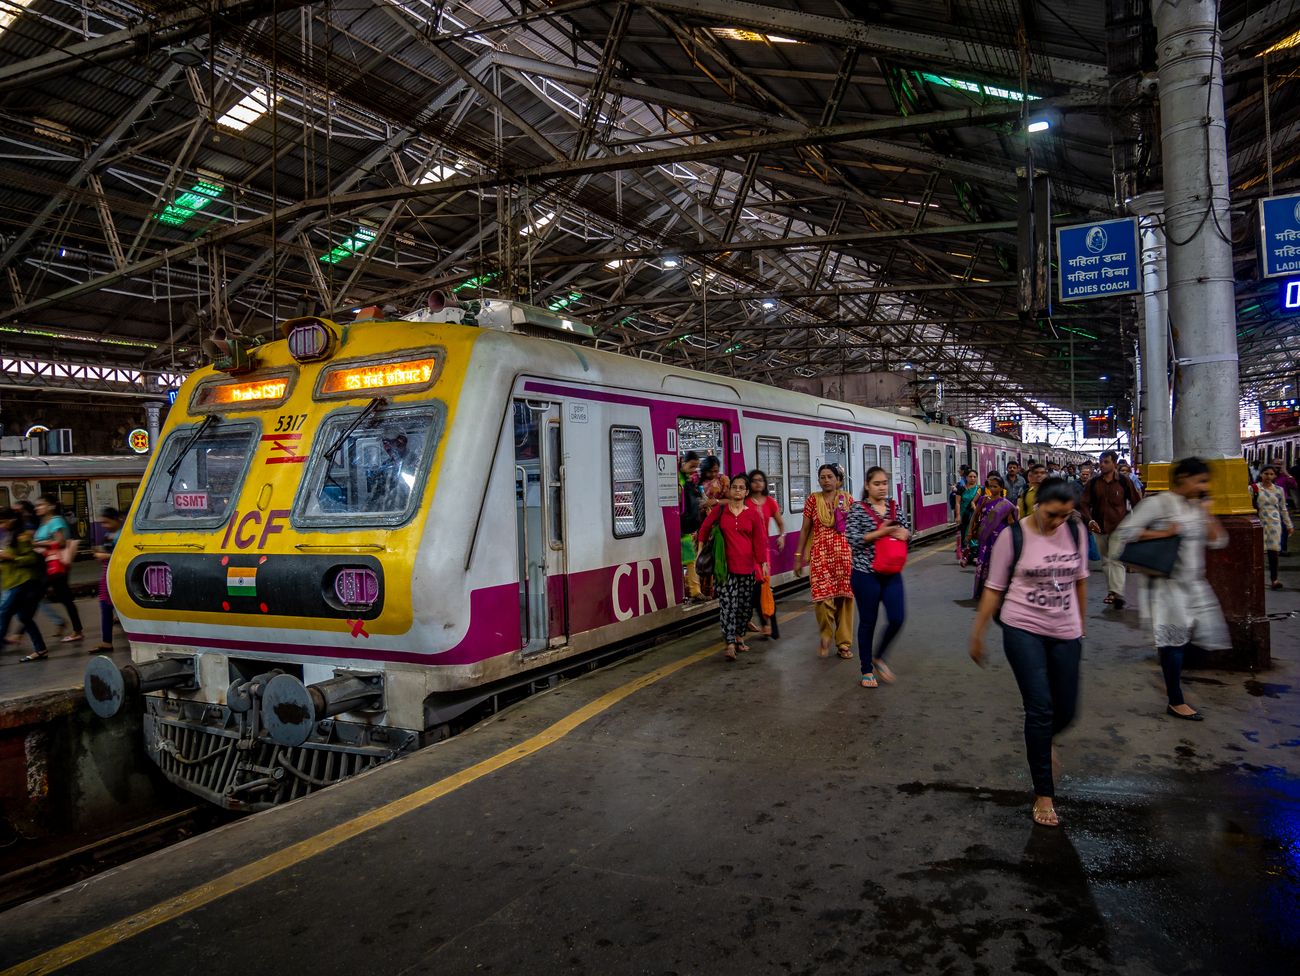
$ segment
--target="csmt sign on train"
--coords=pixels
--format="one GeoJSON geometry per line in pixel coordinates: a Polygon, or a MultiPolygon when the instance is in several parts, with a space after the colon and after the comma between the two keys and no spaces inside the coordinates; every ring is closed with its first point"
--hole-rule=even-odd
{"type": "Polygon", "coordinates": [[[1300,194],[1286,195],[1259,200],[1260,232],[1260,251],[1263,277],[1275,277],[1300,273],[1300,194]]]}
{"type": "Polygon", "coordinates": [[[1138,240],[1138,220],[1134,217],[1057,228],[1057,252],[1059,293],[1062,301],[1076,301],[1111,297],[1142,292],[1138,240]]]}

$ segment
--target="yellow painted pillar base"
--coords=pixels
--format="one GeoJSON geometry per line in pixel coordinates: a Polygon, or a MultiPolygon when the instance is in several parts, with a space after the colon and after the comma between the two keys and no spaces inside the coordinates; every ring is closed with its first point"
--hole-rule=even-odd
{"type": "Polygon", "coordinates": [[[1164,462],[1148,462],[1141,466],[1144,495],[1170,490],[1171,482],[1172,463],[1164,462]]]}
{"type": "Polygon", "coordinates": [[[1217,515],[1254,515],[1255,509],[1249,487],[1250,482],[1248,465],[1243,457],[1222,459],[1211,459],[1206,462],[1211,470],[1211,492],[1213,500],[1213,513],[1217,515]]]}

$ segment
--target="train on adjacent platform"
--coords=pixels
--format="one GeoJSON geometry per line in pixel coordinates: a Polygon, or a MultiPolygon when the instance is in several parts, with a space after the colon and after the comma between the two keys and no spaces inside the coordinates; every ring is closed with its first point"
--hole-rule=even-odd
{"type": "Polygon", "coordinates": [[[44,494],[58,499],[74,536],[87,541],[86,549],[101,542],[103,532],[97,520],[99,513],[106,508],[114,508],[125,513],[130,507],[146,470],[148,458],[141,455],[52,455],[34,456],[24,455],[0,455],[0,507],[9,507],[23,501],[34,501],[44,494]]]}
{"type": "MultiPolygon", "coordinates": [[[[469,690],[492,687],[701,613],[684,600],[680,566],[678,458],[688,449],[719,456],[726,471],[765,468],[793,544],[821,463],[840,462],[855,493],[867,468],[878,465],[891,472],[895,496],[922,538],[953,528],[949,491],[961,463],[1003,471],[1010,460],[1082,458],[965,429],[602,351],[576,341],[581,324],[512,302],[484,301],[468,323],[462,309],[424,310],[403,320],[339,323],[304,317],[283,324],[283,339],[252,349],[211,347],[223,360],[191,375],[180,391],[110,565],[110,592],[132,646],[133,663],[121,669],[97,657],[86,672],[87,698],[100,715],[111,715],[133,694],[144,693],[146,747],[167,777],[202,797],[231,809],[254,810],[303,795],[435,738],[469,690]]],[[[775,556],[774,582],[793,581],[794,544],[775,556]]]]}

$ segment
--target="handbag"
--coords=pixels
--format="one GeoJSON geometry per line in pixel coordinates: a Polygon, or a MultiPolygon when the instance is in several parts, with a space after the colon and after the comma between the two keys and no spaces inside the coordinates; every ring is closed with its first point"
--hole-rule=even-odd
{"type": "Polygon", "coordinates": [[[775,616],[776,609],[774,597],[769,578],[764,577],[761,586],[759,607],[761,615],[766,618],[771,618],[775,616]]]}
{"type": "MultiPolygon", "coordinates": [[[[872,571],[882,575],[896,575],[904,569],[908,554],[908,545],[906,541],[887,536],[876,540],[872,571]]],[[[896,520],[896,504],[891,500],[887,517],[896,520]]]]}
{"type": "Polygon", "coordinates": [[[1154,578],[1170,578],[1178,561],[1182,540],[1180,535],[1165,538],[1130,542],[1124,548],[1119,556],[1119,561],[1134,572],[1154,578]]]}
{"type": "Polygon", "coordinates": [[[713,574],[716,584],[720,585],[726,582],[730,574],[728,569],[724,535],[720,526],[715,526],[712,537],[713,563],[713,574]]]}
{"type": "Polygon", "coordinates": [[[712,575],[714,570],[714,550],[711,538],[696,547],[698,551],[695,561],[695,568],[700,579],[706,579],[712,575]]]}

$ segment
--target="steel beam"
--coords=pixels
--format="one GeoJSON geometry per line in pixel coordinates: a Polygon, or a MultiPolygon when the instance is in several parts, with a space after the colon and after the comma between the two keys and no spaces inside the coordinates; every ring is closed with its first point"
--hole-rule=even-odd
{"type": "MultiPolygon", "coordinates": [[[[741,26],[798,38],[814,38],[859,47],[872,54],[906,58],[918,62],[952,65],[979,75],[988,75],[990,65],[1000,63],[1020,63],[1020,54],[1014,48],[983,44],[968,38],[950,38],[938,34],[885,27],[862,20],[837,18],[736,0],[637,0],[643,7],[714,20],[729,26],[741,26]]],[[[1036,57],[1032,61],[1047,68],[1044,79],[1103,91],[1110,84],[1106,65],[1059,57],[1036,57]]]]}
{"type": "Polygon", "coordinates": [[[221,28],[237,28],[276,12],[281,13],[310,4],[314,0],[215,0],[211,4],[191,6],[168,14],[152,14],[137,24],[30,58],[0,67],[0,92],[23,88],[94,65],[99,65],[149,52],[205,34],[217,35],[221,28]]]}
{"type": "MultiPolygon", "coordinates": [[[[172,249],[109,274],[95,278],[28,303],[0,312],[0,318],[25,314],[147,272],[194,253],[200,248],[232,241],[266,230],[276,222],[295,219],[330,207],[339,217],[375,205],[425,197],[437,197],[466,190],[489,189],[512,184],[534,185],[557,179],[572,179],[588,174],[642,170],[673,163],[697,161],[721,156],[785,150],[807,145],[821,145],[847,141],[868,134],[899,134],[928,129],[976,125],[1018,118],[1019,106],[998,104],[898,117],[857,121],[826,127],[815,127],[792,133],[777,133],[641,152],[632,152],[573,161],[565,159],[541,166],[509,168],[488,175],[453,178],[441,183],[360,191],[306,200],[269,214],[216,230],[196,241],[172,249]]],[[[1040,102],[1043,107],[1065,110],[1094,103],[1094,97],[1072,95],[1040,102]]],[[[952,233],[953,227],[936,229],[952,233]]]]}

